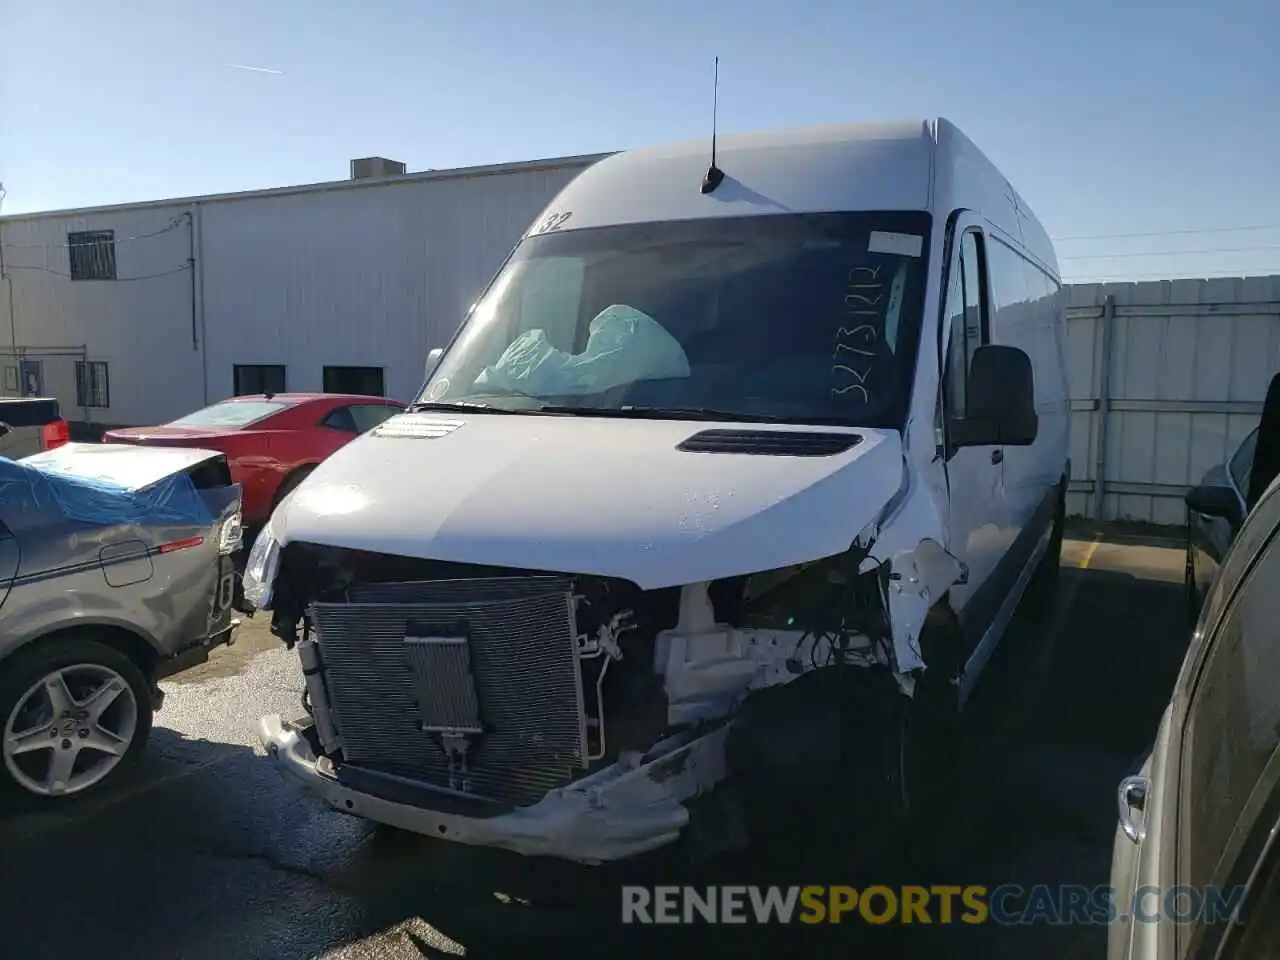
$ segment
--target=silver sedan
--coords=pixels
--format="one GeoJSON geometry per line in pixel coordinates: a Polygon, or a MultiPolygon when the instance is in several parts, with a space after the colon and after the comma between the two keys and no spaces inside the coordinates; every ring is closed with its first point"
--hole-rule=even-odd
{"type": "Polygon", "coordinates": [[[162,703],[157,680],[207,659],[209,649],[232,639],[235,574],[232,554],[240,547],[240,487],[232,483],[225,456],[213,451],[68,444],[18,461],[0,460],[0,792],[44,803],[58,802],[100,787],[136,758],[150,734],[153,713],[162,703]]]}

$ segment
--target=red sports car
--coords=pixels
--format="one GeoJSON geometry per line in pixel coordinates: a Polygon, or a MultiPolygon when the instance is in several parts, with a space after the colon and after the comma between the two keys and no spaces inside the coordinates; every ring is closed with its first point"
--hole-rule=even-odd
{"type": "Polygon", "coordinates": [[[351,440],[404,409],[406,404],[378,397],[315,393],[288,393],[233,397],[161,426],[114,429],[103,434],[103,442],[142,445],[164,445],[197,447],[222,451],[227,455],[233,479],[243,487],[243,519],[246,527],[255,527],[266,522],[274,508],[315,466],[351,440]]]}

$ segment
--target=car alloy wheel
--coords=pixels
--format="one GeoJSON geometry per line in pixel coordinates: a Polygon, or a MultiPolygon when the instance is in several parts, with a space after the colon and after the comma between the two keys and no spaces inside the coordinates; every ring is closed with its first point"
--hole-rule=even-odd
{"type": "Polygon", "coordinates": [[[133,689],[124,677],[105,664],[78,663],[51,670],[19,697],[5,720],[3,732],[3,758],[8,773],[22,789],[37,796],[58,797],[82,793],[108,776],[123,761],[139,730],[140,708],[133,689]]]}

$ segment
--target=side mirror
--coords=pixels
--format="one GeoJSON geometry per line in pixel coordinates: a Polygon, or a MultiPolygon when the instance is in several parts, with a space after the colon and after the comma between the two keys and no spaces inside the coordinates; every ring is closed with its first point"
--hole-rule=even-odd
{"type": "Polygon", "coordinates": [[[0,437],[4,436],[11,432],[11,428],[9,424],[0,421],[0,437]]]}
{"type": "Polygon", "coordinates": [[[1236,494],[1229,487],[1214,485],[1201,485],[1192,488],[1185,494],[1184,501],[1191,511],[1209,517],[1226,520],[1233,526],[1238,525],[1242,520],[1240,504],[1236,494]]]}
{"type": "Polygon", "coordinates": [[[1033,371],[1029,356],[1019,348],[1003,345],[985,345],[975,350],[970,366],[967,383],[967,408],[965,417],[950,422],[951,446],[1028,446],[1034,443],[1038,433],[1038,417],[1035,410],[1033,371]]]}
{"type": "Polygon", "coordinates": [[[443,354],[443,348],[434,348],[428,353],[425,365],[425,378],[429,378],[438,364],[443,354]]]}

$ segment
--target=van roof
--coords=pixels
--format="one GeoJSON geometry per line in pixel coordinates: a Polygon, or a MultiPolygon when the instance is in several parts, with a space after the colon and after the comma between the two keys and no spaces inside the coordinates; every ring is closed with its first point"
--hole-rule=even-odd
{"type": "Polygon", "coordinates": [[[566,230],[619,224],[764,214],[875,210],[920,210],[944,216],[959,206],[977,210],[1015,239],[1021,240],[1056,270],[1047,235],[1016,192],[979,148],[947,119],[941,118],[866,123],[807,126],[718,136],[716,162],[726,178],[710,195],[699,190],[711,159],[710,137],[626,151],[609,156],[583,171],[549,205],[543,214],[570,214],[561,227],[566,230]]]}
{"type": "Polygon", "coordinates": [[[869,209],[928,210],[933,136],[927,123],[900,123],[818,126],[718,136],[717,163],[726,178],[711,195],[700,194],[700,184],[710,162],[710,138],[705,138],[627,151],[610,156],[585,170],[565,189],[548,210],[571,213],[564,230],[614,224],[774,213],[869,209]]]}

